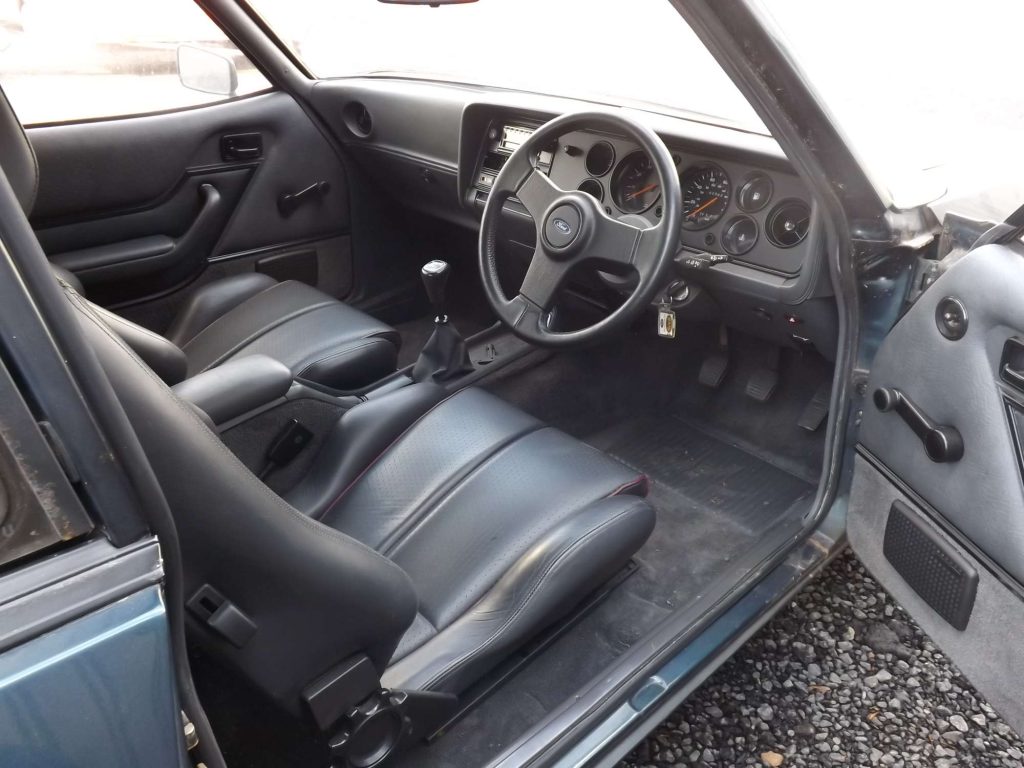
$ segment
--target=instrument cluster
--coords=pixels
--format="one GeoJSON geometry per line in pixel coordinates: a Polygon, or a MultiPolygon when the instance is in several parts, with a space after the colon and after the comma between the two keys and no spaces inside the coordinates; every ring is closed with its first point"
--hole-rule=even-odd
{"type": "MultiPolygon", "coordinates": [[[[802,246],[811,228],[812,212],[805,193],[795,174],[753,167],[729,159],[704,157],[670,146],[679,173],[683,202],[681,244],[694,250],[725,254],[733,260],[782,274],[798,273],[804,257],[802,246]]],[[[600,200],[609,215],[642,215],[654,223],[662,214],[658,174],[650,158],[629,141],[576,131],[562,138],[551,167],[551,178],[563,188],[576,188],[600,200]]]]}

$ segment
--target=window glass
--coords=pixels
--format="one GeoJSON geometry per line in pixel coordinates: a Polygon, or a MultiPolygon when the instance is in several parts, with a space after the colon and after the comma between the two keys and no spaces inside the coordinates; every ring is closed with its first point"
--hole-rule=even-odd
{"type": "Polygon", "coordinates": [[[435,7],[386,4],[375,0],[250,0],[250,4],[316,76],[398,75],[511,88],[622,104],[657,105],[672,110],[711,116],[765,133],[765,129],[744,98],[668,0],[491,0],[435,7]]]}
{"type": "Polygon", "coordinates": [[[205,104],[266,89],[270,84],[192,0],[0,0],[0,83],[23,123],[59,122],[160,111],[205,104]]]}
{"type": "Polygon", "coordinates": [[[896,205],[913,205],[945,192],[947,199],[958,198],[956,210],[967,215],[1000,220],[1024,201],[1024,159],[1019,150],[1024,123],[1024,91],[1019,86],[1021,28],[1024,23],[1024,3],[1001,0],[973,0],[968,5],[941,0],[861,0],[855,3],[809,2],[802,0],[763,0],[763,4],[849,139],[878,178],[892,192],[896,205]]]}

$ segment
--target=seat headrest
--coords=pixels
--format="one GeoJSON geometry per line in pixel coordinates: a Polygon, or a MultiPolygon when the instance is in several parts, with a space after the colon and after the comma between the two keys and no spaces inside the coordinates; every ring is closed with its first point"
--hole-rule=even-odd
{"type": "Polygon", "coordinates": [[[0,89],[0,165],[27,217],[32,212],[38,185],[38,168],[35,153],[19,120],[2,89],[0,89]]]}

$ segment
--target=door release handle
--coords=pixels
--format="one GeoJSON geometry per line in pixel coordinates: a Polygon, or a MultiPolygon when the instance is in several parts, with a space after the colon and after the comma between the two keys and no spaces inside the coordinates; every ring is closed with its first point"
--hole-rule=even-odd
{"type": "Polygon", "coordinates": [[[261,157],[263,152],[263,146],[262,135],[257,132],[225,135],[221,137],[220,142],[221,157],[224,161],[251,160],[261,157]]]}
{"type": "Polygon", "coordinates": [[[1024,372],[1012,368],[1009,362],[1003,364],[1001,371],[1002,379],[1012,384],[1019,389],[1024,389],[1024,372]]]}
{"type": "Polygon", "coordinates": [[[873,395],[874,405],[882,412],[895,411],[912,430],[923,443],[926,453],[932,461],[939,463],[949,463],[959,461],[964,455],[964,445],[962,437],[956,427],[945,425],[938,425],[932,420],[900,390],[895,388],[877,388],[873,395]]]}
{"type": "Polygon", "coordinates": [[[278,209],[282,216],[287,218],[300,206],[305,202],[319,199],[329,191],[330,186],[327,181],[319,181],[295,193],[287,193],[280,196],[278,200],[278,209]]]}

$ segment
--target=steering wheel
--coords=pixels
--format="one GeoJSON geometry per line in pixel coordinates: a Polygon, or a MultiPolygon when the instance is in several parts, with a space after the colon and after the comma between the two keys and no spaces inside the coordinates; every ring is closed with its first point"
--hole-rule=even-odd
{"type": "Polygon", "coordinates": [[[665,283],[677,245],[682,209],[679,177],[668,148],[651,129],[623,116],[604,112],[578,112],[558,117],[541,126],[511,155],[495,180],[484,210],[479,239],[480,265],[486,296],[498,317],[516,336],[539,346],[565,347],[594,341],[625,327],[648,306],[665,283]],[[599,130],[632,138],[654,163],[662,193],[662,217],[656,225],[637,215],[610,217],[595,198],[585,192],[562,190],[535,167],[540,151],[562,135],[577,129],[599,130]],[[555,300],[571,269],[583,262],[619,275],[633,270],[638,277],[635,289],[621,305],[603,319],[584,328],[566,332],[551,328],[555,300]],[[514,194],[536,223],[537,235],[534,253],[518,294],[509,300],[500,285],[497,264],[497,230],[504,203],[514,194]]]}

